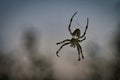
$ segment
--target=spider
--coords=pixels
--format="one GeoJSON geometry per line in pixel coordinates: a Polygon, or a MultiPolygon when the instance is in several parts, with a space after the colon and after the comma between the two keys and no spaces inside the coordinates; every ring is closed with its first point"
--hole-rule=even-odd
{"type": "Polygon", "coordinates": [[[75,32],[72,32],[70,28],[71,26],[71,24],[75,15],[78,13],[76,11],[71,18],[70,21],[68,28],[68,30],[70,33],[72,37],[71,39],[66,39],[60,42],[56,43],[56,45],[57,45],[62,44],[62,45],[61,46],[57,51],[56,54],[59,58],[60,56],[58,54],[61,49],[65,46],[69,44],[71,45],[69,46],[74,48],[77,47],[78,55],[78,61],[82,60],[81,59],[80,56],[80,52],[83,60],[84,58],[81,45],[79,43],[85,40],[86,39],[86,35],[85,37],[88,26],[89,18],[87,18],[87,23],[86,28],[82,36],[79,28],[78,28],[73,31],[75,32]],[[63,43],[64,43],[63,45],[62,43],[63,43]],[[80,41],[80,39],[81,39],[81,40],[80,41]]]}

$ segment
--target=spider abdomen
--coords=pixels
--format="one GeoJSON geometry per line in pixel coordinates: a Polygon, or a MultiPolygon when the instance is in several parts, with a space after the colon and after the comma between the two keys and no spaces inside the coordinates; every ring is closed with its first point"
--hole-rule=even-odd
{"type": "Polygon", "coordinates": [[[69,46],[75,48],[76,44],[77,46],[78,40],[73,38],[71,40],[71,45],[69,46]]]}

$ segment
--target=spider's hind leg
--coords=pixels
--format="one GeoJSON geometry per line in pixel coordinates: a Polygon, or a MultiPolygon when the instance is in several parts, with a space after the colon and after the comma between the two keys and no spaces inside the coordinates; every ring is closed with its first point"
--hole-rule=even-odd
{"type": "Polygon", "coordinates": [[[60,56],[58,55],[59,51],[63,48],[63,46],[70,44],[72,42],[67,42],[69,43],[65,43],[57,50],[56,54],[59,58],[60,56]]]}
{"type": "Polygon", "coordinates": [[[82,58],[83,60],[84,58],[81,45],[79,44],[78,44],[80,51],[82,58]]]}
{"type": "Polygon", "coordinates": [[[82,60],[81,59],[80,56],[80,50],[78,46],[77,45],[78,55],[78,61],[82,60]]]}

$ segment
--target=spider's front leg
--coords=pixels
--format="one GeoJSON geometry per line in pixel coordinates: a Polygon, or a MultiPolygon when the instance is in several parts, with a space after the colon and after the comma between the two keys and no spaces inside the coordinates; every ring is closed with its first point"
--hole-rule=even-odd
{"type": "Polygon", "coordinates": [[[82,38],[86,35],[86,32],[88,28],[89,18],[87,18],[87,23],[86,28],[82,36],[79,37],[82,38]]]}
{"type": "Polygon", "coordinates": [[[56,45],[58,45],[67,41],[72,41],[69,39],[65,39],[67,40],[64,40],[60,42],[56,43],[56,45]]]}
{"type": "Polygon", "coordinates": [[[59,51],[63,48],[63,46],[70,44],[72,42],[67,42],[69,43],[65,43],[57,50],[56,54],[59,58],[60,56],[58,55],[59,51]]]}
{"type": "Polygon", "coordinates": [[[72,32],[70,28],[71,26],[71,24],[75,15],[78,13],[76,11],[71,18],[70,21],[68,28],[69,31],[72,36],[72,32]]]}

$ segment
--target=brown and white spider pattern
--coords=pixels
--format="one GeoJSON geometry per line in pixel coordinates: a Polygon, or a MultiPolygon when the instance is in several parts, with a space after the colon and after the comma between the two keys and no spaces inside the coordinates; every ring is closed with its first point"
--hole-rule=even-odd
{"type": "Polygon", "coordinates": [[[70,47],[73,47],[74,48],[77,47],[77,51],[78,51],[78,61],[80,61],[81,60],[81,58],[80,58],[80,53],[81,53],[82,59],[84,59],[84,55],[83,54],[81,45],[79,43],[83,41],[86,39],[86,36],[85,35],[86,35],[86,32],[88,27],[88,22],[89,22],[89,19],[87,18],[87,25],[86,25],[86,28],[82,36],[79,28],[75,29],[75,31],[73,32],[71,30],[70,27],[71,27],[71,23],[72,23],[73,19],[74,16],[77,14],[77,12],[74,13],[73,16],[71,17],[71,19],[70,19],[70,23],[69,23],[68,29],[70,33],[72,35],[72,38],[71,39],[66,39],[60,42],[56,43],[56,45],[62,44],[61,47],[58,49],[56,53],[57,56],[60,57],[58,54],[59,52],[65,46],[67,45],[70,44],[70,47]],[[62,43],[63,43],[63,44],[62,43]]]}

